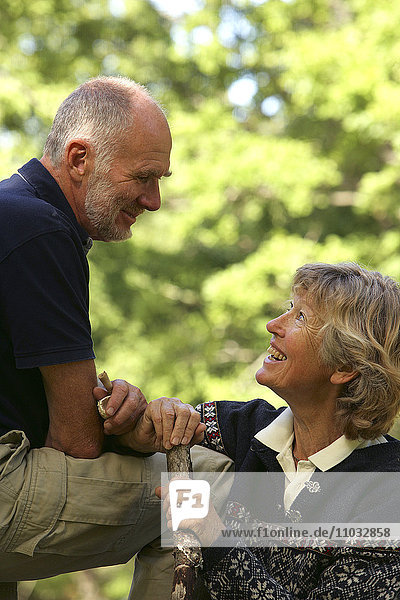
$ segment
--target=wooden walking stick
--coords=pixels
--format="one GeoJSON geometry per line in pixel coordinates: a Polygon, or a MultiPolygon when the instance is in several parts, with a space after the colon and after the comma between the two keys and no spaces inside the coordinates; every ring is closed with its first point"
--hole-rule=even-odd
{"type": "MultiPolygon", "coordinates": [[[[188,530],[178,530],[173,533],[174,543],[174,570],[173,583],[171,595],[171,600],[195,600],[194,592],[196,580],[196,569],[201,563],[202,558],[200,546],[198,548],[198,539],[195,534],[188,530]]],[[[167,450],[167,469],[169,473],[174,473],[175,478],[186,479],[191,478],[192,467],[191,462],[189,445],[179,445],[167,450]]],[[[111,394],[112,390],[112,384],[105,370],[98,377],[108,393],[111,394]]],[[[108,396],[97,402],[98,411],[104,419],[108,418],[106,408],[109,397],[108,396]]]]}
{"type": "MultiPolygon", "coordinates": [[[[195,600],[195,588],[197,573],[197,567],[200,566],[202,559],[201,549],[198,545],[198,539],[196,535],[189,530],[178,530],[173,533],[174,543],[174,570],[173,583],[171,595],[171,600],[195,600]]],[[[174,478],[187,479],[191,477],[192,468],[190,454],[190,446],[179,445],[167,450],[167,468],[169,473],[174,473],[174,478]]]]}

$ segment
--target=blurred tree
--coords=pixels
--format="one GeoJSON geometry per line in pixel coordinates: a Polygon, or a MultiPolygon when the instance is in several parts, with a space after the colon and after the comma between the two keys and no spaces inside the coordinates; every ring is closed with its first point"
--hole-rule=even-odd
{"type": "MultiPolygon", "coordinates": [[[[114,307],[127,303],[120,313],[121,323],[128,323],[121,340],[121,348],[133,347],[125,363],[152,396],[167,391],[196,403],[210,397],[233,397],[241,400],[258,391],[248,370],[266,346],[264,322],[278,312],[289,291],[290,279],[296,267],[306,261],[357,260],[399,277],[398,250],[398,131],[395,127],[398,68],[395,9],[390,2],[308,0],[259,2],[248,0],[226,2],[214,0],[197,11],[173,22],[171,60],[181,60],[209,78],[207,88],[194,89],[197,75],[188,83],[184,100],[174,94],[174,78],[166,93],[175,143],[172,167],[176,175],[165,185],[166,210],[150,217],[136,229],[131,249],[134,268],[128,262],[116,272],[132,290],[118,302],[116,288],[107,295],[114,307]],[[133,340],[140,339],[140,350],[136,349],[133,340]]],[[[98,264],[127,256],[125,247],[111,254],[108,248],[98,247],[91,258],[98,264]]],[[[123,363],[123,349],[113,358],[112,370],[123,363]]],[[[115,348],[115,330],[101,338],[115,348]]]]}

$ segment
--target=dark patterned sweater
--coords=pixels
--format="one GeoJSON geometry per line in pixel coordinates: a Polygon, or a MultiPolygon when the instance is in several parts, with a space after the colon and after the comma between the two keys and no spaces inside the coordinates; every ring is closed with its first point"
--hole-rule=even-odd
{"type": "MultiPolygon", "coordinates": [[[[344,600],[392,600],[400,597],[400,552],[395,548],[325,547],[312,548],[282,547],[238,547],[228,548],[215,546],[203,549],[203,579],[213,600],[344,600]]],[[[276,458],[277,453],[254,438],[255,434],[274,420],[284,409],[276,409],[263,400],[257,399],[246,403],[234,402],[212,402],[200,405],[198,409],[207,428],[203,445],[229,456],[235,463],[235,471],[260,472],[283,472],[276,458]]],[[[358,449],[330,471],[339,472],[400,472],[400,442],[386,435],[387,443],[358,449]]],[[[291,506],[303,522],[313,522],[312,518],[307,520],[307,510],[312,511],[308,490],[304,487],[291,506]]],[[[346,489],[331,490],[341,500],[340,507],[348,506],[348,522],[357,520],[352,512],[352,495],[355,491],[346,489]]],[[[375,489],[377,503],[397,506],[398,490],[375,489]]],[[[324,516],[326,522],[338,522],[339,515],[335,514],[337,502],[333,502],[330,510],[324,516]]],[[[231,500],[237,501],[233,484],[231,500]]],[[[341,522],[345,522],[341,513],[341,522]]]]}

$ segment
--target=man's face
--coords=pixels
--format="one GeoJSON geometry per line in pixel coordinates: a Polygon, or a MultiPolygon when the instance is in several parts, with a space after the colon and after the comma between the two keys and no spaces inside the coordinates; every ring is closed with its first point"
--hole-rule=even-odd
{"type": "Polygon", "coordinates": [[[96,165],[88,180],[85,202],[86,217],[89,225],[88,232],[94,239],[105,241],[120,241],[128,239],[132,234],[130,229],[138,216],[146,210],[154,211],[161,207],[159,181],[161,177],[169,175],[169,165],[171,146],[171,138],[167,122],[157,107],[151,107],[136,118],[135,126],[125,138],[111,160],[105,165],[96,165]]]}

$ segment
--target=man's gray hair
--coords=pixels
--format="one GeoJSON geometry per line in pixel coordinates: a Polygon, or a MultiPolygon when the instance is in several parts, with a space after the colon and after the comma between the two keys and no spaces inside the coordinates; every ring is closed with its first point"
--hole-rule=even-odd
{"type": "Polygon", "coordinates": [[[44,146],[44,154],[48,156],[55,167],[60,165],[64,157],[65,148],[70,140],[79,138],[92,142],[96,155],[96,165],[102,164],[114,152],[116,143],[133,124],[134,118],[135,99],[146,98],[153,102],[162,110],[158,103],[153,99],[145,87],[127,78],[121,77],[109,77],[101,76],[87,81],[74,90],[63,102],[56,113],[51,130],[44,146]]]}

